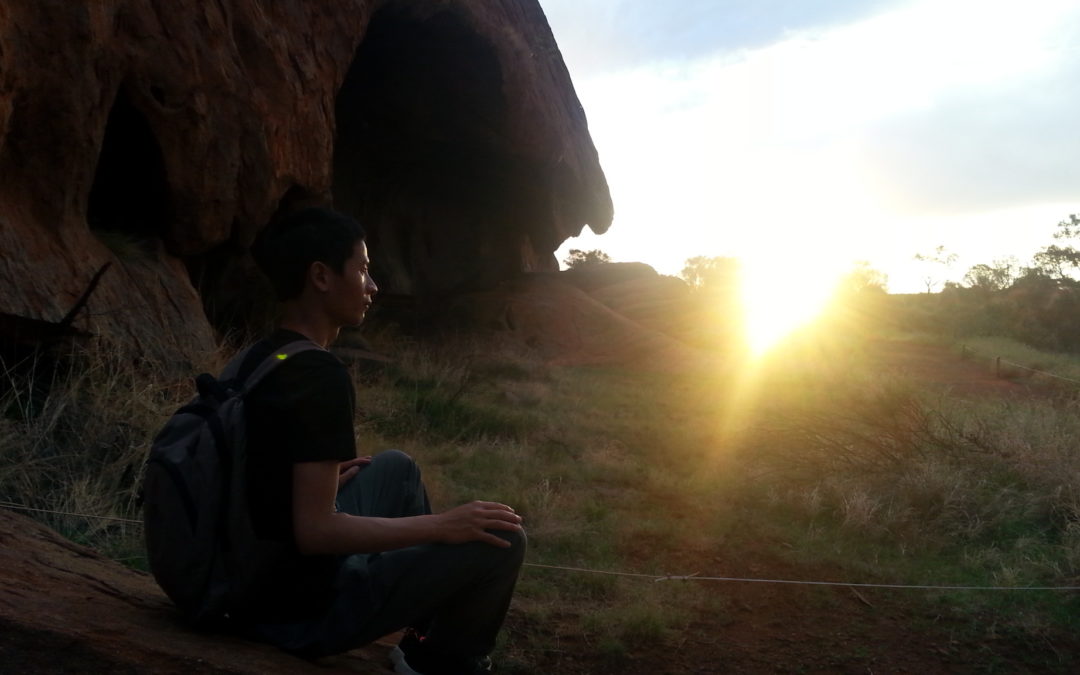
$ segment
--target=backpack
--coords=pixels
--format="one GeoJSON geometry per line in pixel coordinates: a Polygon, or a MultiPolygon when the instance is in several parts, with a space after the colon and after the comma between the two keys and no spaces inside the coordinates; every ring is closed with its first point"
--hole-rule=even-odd
{"type": "Polygon", "coordinates": [[[285,550],[285,543],[261,540],[255,534],[248,509],[245,476],[247,428],[244,407],[245,395],[279,365],[296,354],[321,347],[306,339],[290,343],[266,357],[242,382],[236,379],[250,348],[233,357],[218,379],[204,372],[195,379],[198,394],[171,417],[153,441],[145,467],[142,489],[144,532],[150,570],[164,592],[188,618],[200,625],[214,625],[226,619],[230,608],[240,606],[261,585],[265,573],[285,550]]]}

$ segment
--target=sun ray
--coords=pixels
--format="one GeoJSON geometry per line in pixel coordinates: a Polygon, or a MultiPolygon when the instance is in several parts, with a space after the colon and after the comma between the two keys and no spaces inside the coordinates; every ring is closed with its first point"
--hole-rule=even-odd
{"type": "Polygon", "coordinates": [[[786,335],[819,315],[833,296],[839,274],[826,266],[815,268],[804,264],[798,274],[783,273],[785,266],[777,264],[776,260],[749,259],[744,261],[742,268],[741,296],[746,340],[752,356],[761,356],[786,335]]]}

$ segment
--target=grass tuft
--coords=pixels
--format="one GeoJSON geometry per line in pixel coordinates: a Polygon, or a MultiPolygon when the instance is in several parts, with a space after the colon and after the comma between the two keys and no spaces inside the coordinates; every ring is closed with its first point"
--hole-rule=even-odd
{"type": "MultiPolygon", "coordinates": [[[[32,393],[17,386],[19,376],[13,368],[3,369],[4,377],[13,385],[0,403],[7,416],[0,418],[0,492],[8,502],[44,511],[138,519],[137,490],[150,441],[174,410],[193,395],[193,387],[185,381],[170,381],[157,374],[161,370],[153,364],[136,361],[98,341],[64,356],[47,385],[47,393],[36,406],[28,406],[32,393]]],[[[40,519],[75,541],[95,547],[137,566],[142,563],[141,532],[137,526],[109,520],[52,514],[40,514],[40,519]]]]}

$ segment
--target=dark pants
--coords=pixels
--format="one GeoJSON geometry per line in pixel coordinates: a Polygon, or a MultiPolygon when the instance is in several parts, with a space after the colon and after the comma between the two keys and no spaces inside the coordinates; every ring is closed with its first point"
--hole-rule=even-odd
{"type": "MultiPolygon", "coordinates": [[[[514,532],[494,532],[513,544],[509,549],[478,542],[457,545],[427,544],[380,553],[351,555],[345,561],[338,575],[336,601],[323,616],[306,622],[255,626],[256,637],[310,657],[347,651],[405,627],[414,627],[425,637],[426,647],[462,658],[475,658],[488,654],[494,647],[496,635],[506,614],[526,548],[525,535],[514,532]]],[[[401,517],[431,513],[418,466],[404,453],[393,450],[381,453],[338,492],[338,510],[355,515],[374,517],[401,517]]]]}

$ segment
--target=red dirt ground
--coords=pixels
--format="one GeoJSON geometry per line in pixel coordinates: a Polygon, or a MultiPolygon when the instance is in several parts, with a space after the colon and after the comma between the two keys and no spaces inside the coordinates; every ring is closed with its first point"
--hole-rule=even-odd
{"type": "MultiPolygon", "coordinates": [[[[663,583],[697,583],[701,593],[714,595],[725,610],[720,616],[701,615],[681,637],[676,649],[659,650],[643,645],[614,662],[597,655],[597,647],[572,634],[559,635],[560,651],[537,656],[543,673],[617,673],[627,675],[654,673],[977,673],[1080,672],[1080,641],[1074,636],[1045,636],[1039,645],[1004,636],[964,638],[975,633],[930,591],[718,582],[672,581],[663,583]]],[[[873,345],[872,354],[883,370],[936,385],[958,396],[1013,396],[1052,395],[1055,389],[1035,383],[996,378],[991,364],[973,359],[963,359],[941,346],[915,342],[882,340],[873,345]]],[[[757,550],[680,552],[665,559],[665,569],[694,570],[705,576],[852,581],[849,571],[825,566],[795,565],[776,555],[783,542],[760,541],[757,550]],[[701,560],[713,560],[703,569],[701,560]]],[[[654,563],[658,550],[641,552],[654,563]]]]}
{"type": "MultiPolygon", "coordinates": [[[[509,631],[556,632],[558,648],[535,654],[513,654],[537,673],[617,673],[624,675],[663,673],[861,673],[1078,672],[1080,641],[1076,637],[1048,636],[1038,645],[1007,637],[963,638],[974,634],[929,593],[898,590],[683,581],[664,582],[693,584],[716,599],[710,605],[723,608],[696,618],[674,648],[631,644],[629,652],[614,660],[571,630],[551,625],[527,626],[523,616],[511,613],[509,631]]],[[[146,576],[126,570],[24,519],[0,511],[0,673],[186,673],[389,672],[384,664],[389,641],[316,665],[231,638],[197,635],[178,627],[162,595],[146,576]]],[[[986,364],[960,359],[943,348],[907,342],[881,342],[875,346],[883,368],[948,388],[957,394],[1023,396],[1044,393],[1033,385],[995,379],[986,364]]],[[[687,550],[669,554],[663,561],[666,569],[695,570],[702,575],[787,579],[849,580],[845,570],[823,566],[796,565],[777,555],[783,542],[759,541],[755,548],[687,550]]],[[[655,558],[659,551],[641,550],[641,557],[655,558]]]]}
{"type": "Polygon", "coordinates": [[[1042,396],[1051,395],[1058,391],[1050,382],[1042,381],[1037,382],[1019,372],[1003,373],[1004,377],[998,378],[992,361],[986,357],[963,358],[943,346],[919,342],[895,340],[880,340],[873,344],[873,352],[884,370],[919,381],[939,386],[955,394],[969,396],[973,395],[1042,396]]]}

